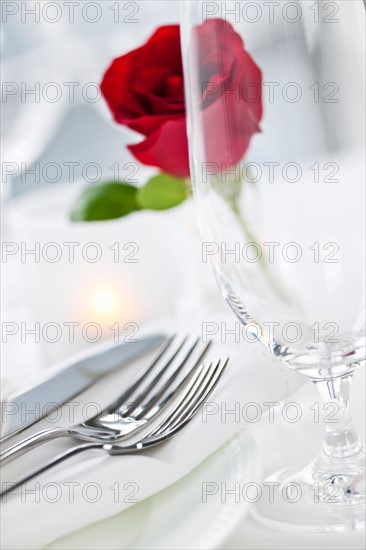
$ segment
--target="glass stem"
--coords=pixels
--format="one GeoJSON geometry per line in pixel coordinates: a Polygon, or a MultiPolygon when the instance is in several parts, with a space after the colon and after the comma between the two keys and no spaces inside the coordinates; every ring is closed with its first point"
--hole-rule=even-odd
{"type": "Polygon", "coordinates": [[[350,410],[350,390],[353,377],[353,372],[345,376],[332,379],[318,380],[313,380],[323,404],[323,410],[325,414],[324,422],[326,422],[325,437],[320,454],[315,461],[322,462],[324,467],[327,463],[333,467],[337,464],[341,465],[350,464],[354,467],[355,463],[364,461],[364,449],[363,444],[353,425],[350,410]]]}

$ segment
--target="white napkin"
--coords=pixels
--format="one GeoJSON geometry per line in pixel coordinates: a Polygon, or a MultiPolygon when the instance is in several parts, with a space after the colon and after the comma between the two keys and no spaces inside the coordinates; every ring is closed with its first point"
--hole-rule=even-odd
{"type": "MultiPolygon", "coordinates": [[[[230,364],[209,402],[186,428],[168,443],[144,453],[128,456],[110,457],[97,451],[89,451],[69,460],[25,485],[1,504],[2,547],[8,549],[39,549],[72,532],[113,515],[161,490],[184,476],[245,425],[250,425],[255,431],[255,424],[268,410],[268,402],[278,402],[303,383],[303,379],[271,358],[264,348],[257,344],[245,342],[235,343],[235,335],[227,335],[225,344],[221,342],[223,335],[219,325],[225,321],[227,328],[235,328],[236,319],[228,312],[225,318],[221,312],[197,315],[196,319],[167,319],[155,322],[139,334],[164,331],[169,334],[175,332],[202,335],[202,322],[218,323],[219,333],[213,336],[214,343],[209,354],[209,360],[230,356],[230,364]]],[[[95,402],[102,408],[118,396],[125,385],[141,366],[135,363],[107,377],[72,402],[78,402],[78,406],[67,405],[62,409],[63,416],[55,418],[53,425],[49,421],[43,421],[24,432],[22,436],[56,425],[70,425],[86,417],[94,416],[96,409],[95,402]],[[74,418],[69,417],[74,410],[74,418]]],[[[75,442],[62,439],[35,449],[20,460],[3,467],[2,483],[11,482],[56,454],[74,446],[75,442]]]]}

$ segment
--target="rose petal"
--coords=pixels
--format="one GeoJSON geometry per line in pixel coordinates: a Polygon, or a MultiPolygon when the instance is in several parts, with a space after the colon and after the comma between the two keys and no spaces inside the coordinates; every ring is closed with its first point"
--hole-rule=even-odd
{"type": "Polygon", "coordinates": [[[231,167],[242,159],[249,145],[252,135],[259,130],[253,124],[251,115],[247,102],[237,102],[234,96],[228,95],[225,101],[218,100],[202,112],[202,122],[203,132],[205,137],[204,144],[205,149],[204,156],[206,162],[224,163],[225,168],[231,167]]]}
{"type": "MultiPolygon", "coordinates": [[[[230,77],[230,73],[225,73],[221,74],[215,74],[211,76],[207,85],[203,81],[202,86],[203,91],[202,96],[202,104],[203,108],[207,108],[210,104],[217,100],[221,98],[224,85],[229,81],[230,77]]],[[[229,87],[226,88],[229,89],[229,87]]]]}
{"type": "MultiPolygon", "coordinates": [[[[180,45],[180,32],[178,24],[159,28],[143,46],[114,60],[104,75],[101,85],[101,90],[117,123],[129,125],[133,119],[150,114],[166,114],[170,112],[184,114],[184,105],[178,105],[176,99],[171,102],[167,100],[154,98],[154,103],[148,94],[136,93],[135,86],[140,73],[150,67],[154,68],[160,75],[164,72],[164,84],[167,77],[173,74],[182,74],[182,63],[180,45]]],[[[136,123],[142,133],[146,134],[152,130],[143,129],[140,123],[136,123]]],[[[150,126],[156,127],[157,119],[150,126]]]]}
{"type": "Polygon", "coordinates": [[[149,114],[144,116],[130,120],[129,122],[125,123],[129,128],[142,134],[147,136],[156,131],[161,126],[165,123],[173,119],[182,118],[182,114],[174,115],[170,114],[166,115],[151,115],[149,114]]]}
{"type": "Polygon", "coordinates": [[[150,67],[139,73],[139,74],[134,85],[134,91],[146,100],[150,107],[149,111],[153,114],[158,115],[162,114],[163,115],[170,113],[184,115],[185,109],[183,90],[181,97],[171,97],[166,94],[166,81],[169,79],[170,75],[169,69],[165,67],[150,67]]]}
{"type": "Polygon", "coordinates": [[[256,125],[258,125],[263,115],[262,88],[262,73],[261,71],[247,51],[243,50],[238,56],[233,73],[232,81],[239,84],[240,96],[243,103],[245,102],[249,105],[251,114],[256,125]]]}
{"type": "Polygon", "coordinates": [[[192,44],[194,49],[194,55],[198,57],[199,61],[199,78],[200,82],[209,82],[210,78],[215,74],[219,74],[230,73],[236,58],[237,52],[243,51],[243,42],[239,34],[235,32],[232,26],[227,22],[222,19],[208,19],[203,24],[194,28],[194,36],[192,44]]]}
{"type": "Polygon", "coordinates": [[[184,97],[184,84],[182,75],[171,75],[166,79],[165,92],[166,96],[172,99],[176,98],[177,101],[181,101],[184,97]]]}
{"type": "Polygon", "coordinates": [[[146,113],[146,103],[144,106],[144,100],[140,98],[133,93],[133,70],[134,64],[138,56],[138,49],[126,55],[114,60],[104,75],[101,85],[101,90],[117,122],[123,124],[132,118],[146,113]]]}
{"type": "Polygon", "coordinates": [[[179,25],[169,25],[158,28],[148,41],[143,48],[142,54],[139,60],[138,68],[152,66],[163,66],[170,69],[170,74],[183,74],[180,41],[180,29],[179,25]]]}
{"type": "Polygon", "coordinates": [[[138,144],[128,146],[129,150],[138,160],[144,164],[157,167],[168,173],[180,177],[185,177],[189,176],[189,167],[188,144],[186,130],[186,121],[184,117],[174,121],[169,121],[165,123],[155,132],[142,142],[138,144]]]}
{"type": "Polygon", "coordinates": [[[207,20],[203,25],[196,26],[191,60],[199,79],[197,93],[202,95],[201,114],[202,131],[204,135],[204,157],[207,162],[215,162],[222,163],[228,168],[241,161],[248,147],[253,134],[260,131],[259,125],[262,115],[262,75],[260,70],[244,47],[243,41],[230,24],[222,20],[207,20]]]}

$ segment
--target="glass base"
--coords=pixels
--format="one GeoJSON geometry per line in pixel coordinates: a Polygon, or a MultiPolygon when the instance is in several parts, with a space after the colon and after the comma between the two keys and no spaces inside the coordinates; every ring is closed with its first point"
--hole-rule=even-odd
{"type": "Polygon", "coordinates": [[[323,469],[319,459],[315,459],[311,464],[305,467],[298,466],[280,471],[265,480],[263,485],[261,499],[252,507],[251,515],[257,522],[269,528],[290,532],[302,533],[329,532],[347,532],[365,529],[365,472],[346,464],[338,473],[334,468],[332,474],[323,469]]]}

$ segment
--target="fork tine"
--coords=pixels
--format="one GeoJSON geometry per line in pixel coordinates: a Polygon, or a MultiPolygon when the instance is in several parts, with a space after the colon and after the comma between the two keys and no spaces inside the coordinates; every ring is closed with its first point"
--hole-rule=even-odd
{"type": "Polygon", "coordinates": [[[160,400],[173,384],[179,374],[185,365],[187,360],[198,343],[198,339],[186,357],[174,371],[165,383],[150,399],[147,404],[143,406],[138,414],[134,416],[135,420],[138,420],[150,413],[156,404],[159,402],[159,410],[166,406],[178,393],[185,385],[189,379],[191,374],[201,363],[211,344],[211,341],[208,341],[196,361],[182,381],[172,389],[168,395],[167,394],[161,402],[160,400]]]}
{"type": "Polygon", "coordinates": [[[179,422],[174,425],[174,427],[169,426],[169,429],[165,429],[163,432],[153,436],[148,436],[136,446],[140,449],[146,449],[162,443],[178,433],[180,431],[191,421],[201,406],[213,390],[226,367],[228,363],[228,358],[219,370],[219,374],[214,383],[210,385],[206,392],[201,394],[194,407],[191,411],[186,410],[182,416],[179,422]]]}
{"type": "MultiPolygon", "coordinates": [[[[156,375],[147,387],[143,390],[137,396],[121,413],[121,417],[127,417],[132,415],[133,411],[139,408],[144,399],[145,399],[156,386],[159,381],[163,376],[179,353],[188,339],[188,336],[186,336],[178,348],[156,375]]],[[[175,374],[177,374],[181,371],[191,355],[197,346],[199,342],[199,338],[194,341],[194,343],[190,348],[175,371],[175,374]]],[[[140,415],[140,410],[137,414],[140,415]]]]}
{"type": "MultiPolygon", "coordinates": [[[[180,406],[183,399],[190,393],[195,391],[200,384],[205,373],[203,364],[197,366],[191,370],[172,393],[167,397],[167,401],[171,402],[175,396],[182,394],[183,396],[182,398],[176,406],[180,406]]],[[[158,432],[161,426],[166,419],[158,425],[148,434],[149,436],[158,432]]]]}
{"type": "Polygon", "coordinates": [[[212,362],[208,367],[203,365],[202,365],[198,376],[194,378],[178,403],[173,410],[149,435],[155,435],[159,434],[163,431],[179,416],[180,412],[184,411],[189,404],[197,393],[197,392],[201,393],[202,386],[206,384],[212,366],[212,362]]]}
{"type": "MultiPolygon", "coordinates": [[[[228,363],[229,359],[227,358],[221,365],[219,360],[217,364],[207,386],[206,387],[202,395],[197,399],[195,404],[191,408],[191,410],[188,415],[189,418],[193,417],[203,402],[205,402],[209,396],[214,390],[226,367],[228,363]]],[[[172,428],[174,429],[177,423],[175,422],[173,427],[171,426],[169,427],[170,431],[172,428]]]]}
{"type": "Polygon", "coordinates": [[[175,429],[175,428],[180,422],[189,417],[193,417],[200,406],[212,392],[228,363],[228,359],[223,363],[219,359],[214,366],[212,362],[208,367],[204,368],[204,375],[194,389],[184,397],[172,413],[159,427],[156,433],[158,434],[162,434],[175,429]]]}
{"type": "MultiPolygon", "coordinates": [[[[190,422],[204,402],[216,386],[224,371],[229,361],[228,357],[220,366],[220,361],[218,361],[213,369],[211,363],[206,371],[206,375],[210,371],[210,376],[209,385],[205,384],[205,389],[196,400],[193,406],[189,407],[189,405],[185,408],[178,423],[174,423],[174,427],[170,424],[167,426],[163,423],[156,429],[149,433],[137,446],[140,449],[145,449],[161,443],[170,438],[181,430],[190,422]],[[164,424],[164,429],[159,431],[159,428],[164,424]]],[[[117,447],[115,450],[115,454],[119,454],[120,452],[117,447]]],[[[173,416],[171,415],[168,420],[173,416]]]]}
{"type": "Polygon", "coordinates": [[[129,386],[127,390],[115,401],[105,410],[98,414],[97,416],[101,416],[101,414],[107,413],[112,414],[125,403],[128,398],[132,395],[145,379],[149,374],[153,371],[160,360],[168,350],[176,337],[176,334],[174,334],[168,338],[166,343],[161,351],[146,370],[142,373],[134,383],[129,386]]]}

